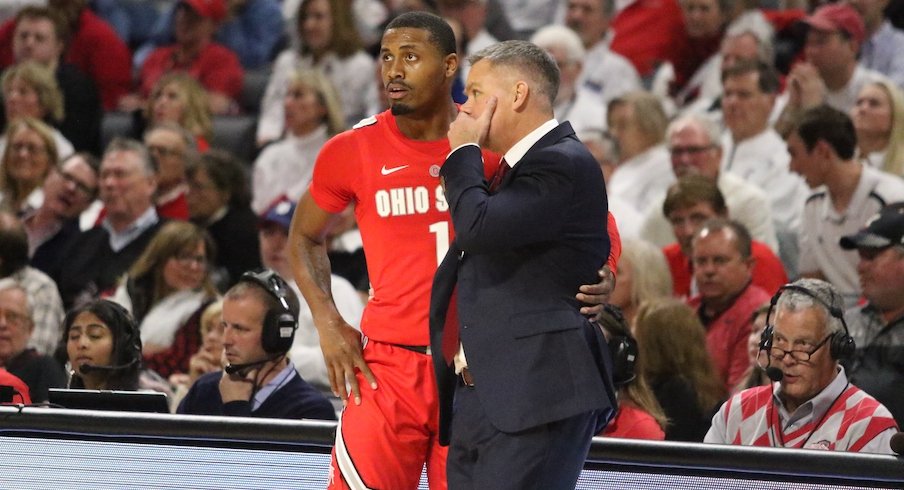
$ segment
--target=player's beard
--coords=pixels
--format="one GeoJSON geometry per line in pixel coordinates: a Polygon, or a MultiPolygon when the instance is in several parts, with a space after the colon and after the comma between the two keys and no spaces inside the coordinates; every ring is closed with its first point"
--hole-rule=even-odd
{"type": "Polygon", "coordinates": [[[409,105],[402,103],[391,104],[390,109],[392,116],[397,116],[409,114],[413,112],[414,108],[409,105]]]}

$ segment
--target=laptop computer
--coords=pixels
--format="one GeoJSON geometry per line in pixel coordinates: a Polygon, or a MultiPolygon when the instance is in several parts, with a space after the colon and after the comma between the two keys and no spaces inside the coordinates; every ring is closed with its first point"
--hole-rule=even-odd
{"type": "Polygon", "coordinates": [[[51,404],[73,409],[146,412],[163,413],[169,413],[169,406],[167,397],[164,393],[151,391],[88,390],[84,389],[67,389],[49,388],[49,400],[51,404]]]}

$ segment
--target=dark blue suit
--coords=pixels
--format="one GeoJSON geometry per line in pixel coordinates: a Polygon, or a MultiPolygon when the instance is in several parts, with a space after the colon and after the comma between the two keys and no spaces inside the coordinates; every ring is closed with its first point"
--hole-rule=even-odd
{"type": "MultiPolygon", "coordinates": [[[[605,421],[616,401],[607,367],[608,357],[600,332],[581,315],[575,295],[580,285],[597,283],[597,271],[608,259],[609,243],[606,227],[607,203],[603,178],[597,163],[574,134],[569,123],[563,123],[542,137],[508,173],[497,191],[491,194],[485,180],[479,147],[464,146],[450,155],[441,169],[456,237],[435,278],[431,302],[430,327],[441,407],[440,442],[448,443],[451,426],[450,487],[454,485],[452,456],[459,428],[479,425],[481,420],[460,420],[462,403],[478,404],[481,417],[468,410],[468,417],[486,420],[497,432],[518,436],[548,424],[578,417],[595,425],[599,416],[605,421]],[[456,281],[461,340],[475,387],[456,386],[455,374],[440,354],[445,316],[450,294],[456,281]],[[455,397],[455,421],[450,426],[455,397]]],[[[585,458],[590,437],[573,441],[573,447],[558,448],[556,458],[585,458]]],[[[513,459],[497,463],[528,474],[524,460],[513,459]]],[[[561,489],[557,481],[543,481],[543,475],[532,476],[529,484],[561,489]]],[[[500,479],[492,487],[502,488],[500,479]]],[[[467,485],[481,485],[475,480],[467,485]]]]}

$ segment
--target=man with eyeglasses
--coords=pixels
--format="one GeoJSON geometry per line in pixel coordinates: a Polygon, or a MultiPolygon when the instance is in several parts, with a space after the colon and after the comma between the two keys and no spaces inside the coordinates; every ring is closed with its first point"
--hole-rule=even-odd
{"type": "Polygon", "coordinates": [[[713,443],[891,454],[890,441],[898,428],[888,409],[871,396],[851,383],[839,361],[844,349],[840,340],[847,334],[840,313],[843,303],[841,295],[830,283],[816,279],[803,279],[783,288],[767,318],[767,328],[761,341],[760,365],[775,373],[770,376],[779,381],[741,391],[730,398],[714,417],[704,442],[713,443]]]}
{"type": "MultiPolygon", "coordinates": [[[[686,175],[700,175],[716,183],[726,200],[729,214],[748,229],[753,238],[766,244],[774,252],[778,252],[778,244],[768,197],[760,188],[728,172],[720,172],[723,151],[720,142],[720,128],[709,119],[698,115],[688,115],[673,121],[668,127],[666,138],[671,157],[672,170],[678,179],[686,175]]],[[[662,211],[664,196],[650,206],[640,232],[640,237],[662,247],[674,242],[676,238],[668,221],[662,211]]]]}
{"type": "Polygon", "coordinates": [[[156,170],[152,159],[143,144],[132,139],[116,138],[108,145],[101,163],[99,175],[99,194],[106,213],[100,224],[76,236],[62,252],[58,267],[49,274],[57,283],[64,305],[67,309],[112,290],[121,276],[140,255],[159,229],[163,222],[153,205],[153,197],[156,190],[156,170]]]}
{"type": "Polygon", "coordinates": [[[28,246],[31,265],[48,274],[55,270],[65,258],[61,253],[80,232],[79,218],[95,200],[97,195],[99,164],[98,160],[89,154],[80,152],[69,156],[58,165],[52,167],[42,186],[44,200],[41,206],[23,218],[28,238],[28,246]]]}
{"type": "Polygon", "coordinates": [[[751,327],[753,311],[768,300],[770,294],[752,282],[753,259],[751,253],[751,237],[745,227],[737,222],[716,218],[708,221],[695,233],[692,243],[692,256],[693,274],[699,293],[687,302],[695,309],[706,330],[707,349],[711,357],[718,376],[729,393],[743,379],[748,369],[747,341],[751,327]]]}
{"type": "Polygon", "coordinates": [[[857,348],[852,358],[846,365],[851,380],[887,407],[900,425],[904,425],[904,330],[904,244],[904,203],[900,202],[885,207],[857,233],[843,237],[840,242],[841,247],[848,250],[856,250],[859,256],[857,270],[865,304],[846,310],[845,316],[851,335],[856,342],[857,348]]]}
{"type": "Polygon", "coordinates": [[[187,197],[188,187],[186,173],[186,162],[197,155],[197,149],[194,136],[176,123],[168,122],[154,126],[144,134],[144,142],[156,164],[157,172],[157,189],[155,197],[155,204],[158,214],[162,217],[179,220],[189,220],[189,211],[187,197]]]}

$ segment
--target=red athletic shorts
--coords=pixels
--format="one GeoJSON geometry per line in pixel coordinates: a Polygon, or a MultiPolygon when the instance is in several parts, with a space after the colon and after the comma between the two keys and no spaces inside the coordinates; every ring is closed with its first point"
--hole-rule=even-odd
{"type": "Polygon", "coordinates": [[[416,488],[425,464],[430,488],[436,490],[446,490],[446,466],[447,448],[438,444],[438,397],[431,356],[419,353],[391,344],[367,341],[364,348],[363,357],[374,374],[378,389],[372,390],[364,377],[359,373],[357,377],[361,392],[361,405],[356,405],[351,397],[342,413],[337,429],[335,445],[332,454],[328,489],[362,489],[407,490],[416,488]]]}

